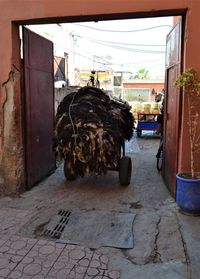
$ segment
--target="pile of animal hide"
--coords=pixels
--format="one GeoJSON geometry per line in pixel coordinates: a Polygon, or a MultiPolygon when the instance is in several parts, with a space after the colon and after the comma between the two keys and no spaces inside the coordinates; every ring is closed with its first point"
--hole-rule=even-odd
{"type": "Polygon", "coordinates": [[[57,154],[60,158],[65,160],[65,173],[69,178],[93,174],[100,174],[104,173],[109,169],[117,169],[121,155],[121,147],[125,139],[131,140],[134,123],[133,115],[130,111],[131,108],[128,103],[121,100],[121,99],[110,97],[107,93],[100,89],[92,87],[83,87],[76,92],[72,92],[63,99],[59,105],[57,110],[54,133],[55,137],[54,147],[57,154]]]}

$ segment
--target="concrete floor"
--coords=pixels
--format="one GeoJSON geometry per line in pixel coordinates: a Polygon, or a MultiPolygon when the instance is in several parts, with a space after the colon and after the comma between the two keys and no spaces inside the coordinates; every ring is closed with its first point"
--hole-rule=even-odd
{"type": "Polygon", "coordinates": [[[107,278],[116,279],[132,279],[136,278],[143,279],[199,279],[200,245],[200,217],[186,216],[180,213],[173,199],[170,195],[156,169],[156,160],[155,156],[160,140],[148,133],[138,140],[135,136],[126,147],[127,154],[132,157],[133,169],[131,184],[127,187],[120,186],[117,172],[111,171],[103,176],[97,176],[81,179],[71,182],[67,182],[64,177],[62,164],[59,166],[56,172],[31,190],[24,193],[18,197],[7,197],[0,199],[0,278],[50,278],[103,279],[107,278]],[[45,225],[60,209],[66,209],[72,211],[78,208],[86,210],[98,210],[133,213],[137,215],[133,223],[134,243],[134,249],[122,249],[103,247],[96,249],[74,245],[59,244],[53,239],[44,239],[42,232],[45,225]]]}

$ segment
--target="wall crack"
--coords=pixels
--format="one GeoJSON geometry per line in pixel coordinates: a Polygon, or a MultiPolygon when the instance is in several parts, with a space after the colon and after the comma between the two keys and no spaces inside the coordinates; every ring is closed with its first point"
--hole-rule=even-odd
{"type": "Polygon", "coordinates": [[[20,98],[18,95],[19,90],[19,84],[17,84],[20,80],[20,71],[14,64],[11,66],[11,70],[8,75],[8,79],[4,82],[3,81],[2,87],[4,87],[4,94],[1,105],[2,122],[1,123],[1,135],[2,139],[1,146],[2,151],[1,164],[1,173],[4,181],[4,185],[1,185],[1,190],[2,194],[8,194],[15,193],[19,190],[17,186],[21,185],[22,174],[21,169],[23,168],[22,165],[21,153],[22,149],[20,137],[20,132],[19,128],[20,120],[20,111],[19,111],[21,107],[20,98]]]}
{"type": "MultiPolygon", "coordinates": [[[[159,226],[161,221],[161,217],[160,216],[155,224],[156,230],[155,228],[156,233],[154,236],[154,245],[150,255],[147,257],[144,256],[144,258],[135,257],[131,255],[130,255],[129,251],[125,249],[121,249],[122,254],[123,254],[128,261],[133,264],[138,266],[142,266],[153,263],[162,263],[161,258],[161,256],[159,252],[158,251],[158,245],[157,243],[160,232],[159,226]],[[140,260],[142,259],[142,261],[140,260]]],[[[138,217],[137,215],[135,219],[138,217]]],[[[134,249],[133,247],[133,251],[134,253],[134,249]]],[[[137,239],[136,240],[137,242],[137,239]]]]}

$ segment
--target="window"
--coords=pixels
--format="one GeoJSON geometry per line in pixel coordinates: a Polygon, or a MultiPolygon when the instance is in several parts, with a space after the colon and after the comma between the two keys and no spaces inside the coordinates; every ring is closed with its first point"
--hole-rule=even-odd
{"type": "Polygon", "coordinates": [[[122,80],[122,76],[121,75],[119,76],[114,76],[114,86],[121,86],[122,80]]]}

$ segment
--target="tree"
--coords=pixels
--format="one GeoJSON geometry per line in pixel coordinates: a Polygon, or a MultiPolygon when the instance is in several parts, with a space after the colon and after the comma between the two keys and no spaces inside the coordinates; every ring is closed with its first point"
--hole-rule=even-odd
{"type": "Polygon", "coordinates": [[[199,116],[200,118],[199,108],[198,104],[200,104],[200,82],[197,73],[193,68],[189,68],[184,72],[180,75],[178,77],[175,81],[174,84],[176,87],[183,88],[188,100],[188,121],[189,131],[190,141],[191,169],[191,175],[192,179],[195,179],[195,154],[200,152],[200,135],[199,116]]]}
{"type": "Polygon", "coordinates": [[[135,77],[134,75],[134,79],[144,79],[148,78],[149,71],[144,68],[142,68],[137,71],[135,77]]]}

